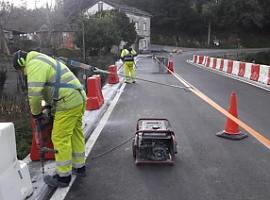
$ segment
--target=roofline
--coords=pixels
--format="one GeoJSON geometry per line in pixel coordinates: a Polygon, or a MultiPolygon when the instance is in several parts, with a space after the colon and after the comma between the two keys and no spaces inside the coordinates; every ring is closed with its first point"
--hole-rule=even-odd
{"type": "MultiPolygon", "coordinates": [[[[57,30],[52,30],[51,32],[74,32],[76,31],[71,31],[73,30],[69,31],[65,31],[57,30]]],[[[45,31],[35,31],[33,32],[39,33],[50,32],[48,30],[43,30],[45,31]]]]}
{"type": "MultiPolygon", "coordinates": [[[[122,10],[124,11],[122,12],[133,14],[137,14],[138,17],[138,15],[141,16],[146,16],[152,18],[150,17],[154,17],[152,15],[146,12],[146,14],[135,12],[137,11],[128,11],[130,10],[126,11],[122,8],[117,9],[121,11],[122,10]]],[[[130,8],[132,8],[131,6],[130,8]]],[[[144,10],[143,12],[145,12],[144,10]]]]}
{"type": "MultiPolygon", "coordinates": [[[[115,9],[120,11],[123,10],[123,12],[137,14],[137,15],[144,16],[152,17],[154,16],[149,13],[145,11],[140,10],[146,14],[135,12],[137,11],[131,12],[133,11],[124,11],[124,9],[120,7],[119,8],[115,8],[115,9]]],[[[115,6],[120,4],[118,4],[114,3],[107,0],[97,0],[95,1],[88,6],[87,7],[86,11],[88,9],[97,3],[97,2],[101,1],[107,4],[108,4],[113,7],[117,7],[115,6]]],[[[130,8],[135,8],[133,7],[127,6],[130,8]]],[[[137,8],[136,8],[134,9],[141,10],[137,8]]]]}
{"type": "Polygon", "coordinates": [[[25,34],[29,32],[14,30],[16,29],[3,29],[3,31],[16,32],[20,33],[21,34],[25,34]]]}

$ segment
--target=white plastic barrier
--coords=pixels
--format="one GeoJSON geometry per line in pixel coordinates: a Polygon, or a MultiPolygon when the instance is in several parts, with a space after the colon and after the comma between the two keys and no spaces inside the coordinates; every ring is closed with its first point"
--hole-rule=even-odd
{"type": "Polygon", "coordinates": [[[228,64],[229,60],[225,59],[224,58],[224,63],[223,70],[221,71],[226,72],[227,72],[228,68],[228,64]]]}
{"type": "Polygon", "coordinates": [[[251,75],[251,71],[252,63],[246,63],[245,72],[244,77],[248,79],[250,79],[251,75]]]}
{"type": "Polygon", "coordinates": [[[214,58],[212,57],[211,56],[210,61],[209,67],[212,68],[213,68],[214,62],[214,58]]]}
{"type": "Polygon", "coordinates": [[[268,83],[270,72],[270,67],[265,65],[260,65],[260,73],[258,81],[265,84],[269,84],[268,83]]]}
{"type": "Polygon", "coordinates": [[[203,64],[205,66],[207,62],[208,56],[204,56],[203,61],[202,65],[203,64]]]}
{"type": "Polygon", "coordinates": [[[232,74],[236,75],[237,77],[239,73],[239,67],[240,69],[239,65],[240,67],[240,61],[233,61],[233,67],[232,74]]]}
{"type": "Polygon", "coordinates": [[[221,62],[222,59],[221,58],[217,58],[217,61],[216,70],[220,70],[221,62]]]}
{"type": "Polygon", "coordinates": [[[17,160],[16,146],[15,137],[15,132],[13,123],[0,123],[0,156],[1,160],[0,165],[0,200],[22,200],[33,193],[33,189],[27,165],[22,161],[17,160]]]}

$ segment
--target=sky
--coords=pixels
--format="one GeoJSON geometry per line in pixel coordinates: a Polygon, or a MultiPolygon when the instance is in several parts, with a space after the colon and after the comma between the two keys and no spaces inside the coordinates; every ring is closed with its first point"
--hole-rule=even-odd
{"type": "Polygon", "coordinates": [[[14,6],[20,7],[21,6],[26,2],[26,7],[29,9],[35,9],[35,7],[39,8],[41,7],[45,7],[47,2],[48,2],[50,7],[51,3],[53,7],[54,6],[55,0],[4,0],[10,2],[14,4],[14,6]]]}

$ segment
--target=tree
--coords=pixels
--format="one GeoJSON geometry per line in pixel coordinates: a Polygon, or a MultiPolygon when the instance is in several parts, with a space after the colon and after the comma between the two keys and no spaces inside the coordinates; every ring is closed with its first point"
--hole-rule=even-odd
{"type": "Polygon", "coordinates": [[[3,30],[5,26],[9,19],[11,11],[13,6],[9,2],[1,1],[0,4],[0,52],[2,49],[2,52],[7,54],[10,55],[10,52],[4,35],[4,31],[3,30]]]}
{"type": "MultiPolygon", "coordinates": [[[[232,0],[228,1],[222,0],[221,2],[220,0],[219,13],[219,18],[220,26],[223,27],[228,27],[228,26],[236,30],[242,30],[240,29],[247,30],[262,29],[264,25],[265,17],[264,17],[266,13],[263,12],[263,8],[261,3],[257,0],[232,0]]],[[[269,2],[268,5],[269,7],[269,2]]]]}
{"type": "Polygon", "coordinates": [[[135,24],[134,22],[130,22],[128,17],[123,13],[122,12],[118,12],[114,11],[112,15],[113,16],[113,20],[117,30],[118,30],[120,35],[120,39],[126,42],[130,45],[133,44],[136,38],[137,34],[135,30],[135,24]]]}
{"type": "Polygon", "coordinates": [[[134,23],[130,23],[128,18],[123,14],[116,11],[106,11],[93,16],[83,17],[84,33],[83,30],[83,26],[81,26],[75,35],[75,39],[76,43],[79,47],[83,47],[83,32],[84,34],[86,51],[91,53],[95,52],[97,54],[104,54],[108,53],[113,45],[119,45],[121,40],[123,40],[130,43],[130,44],[134,42],[136,38],[136,34],[135,30],[134,23]]]}
{"type": "Polygon", "coordinates": [[[202,14],[206,20],[208,24],[208,36],[207,43],[208,47],[210,46],[211,36],[212,22],[216,19],[217,15],[218,0],[210,0],[203,4],[202,9],[202,14]]]}

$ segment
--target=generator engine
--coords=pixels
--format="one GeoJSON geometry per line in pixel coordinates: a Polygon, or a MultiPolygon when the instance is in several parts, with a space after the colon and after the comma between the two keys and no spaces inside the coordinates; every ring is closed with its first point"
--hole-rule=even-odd
{"type": "Polygon", "coordinates": [[[137,125],[137,131],[134,138],[133,143],[133,155],[135,159],[136,164],[143,163],[173,163],[175,155],[177,152],[177,146],[175,139],[174,132],[170,130],[170,125],[168,119],[155,119],[149,118],[151,119],[139,119],[137,125]]]}
{"type": "Polygon", "coordinates": [[[170,149],[170,143],[169,141],[165,141],[158,139],[147,139],[141,138],[140,148],[140,153],[141,157],[143,157],[148,160],[164,161],[170,158],[170,152],[169,147],[170,149]]]}

